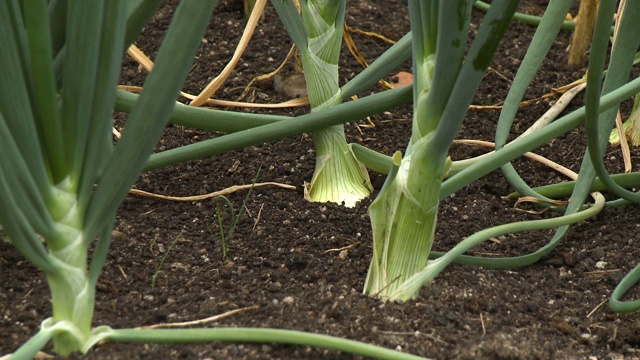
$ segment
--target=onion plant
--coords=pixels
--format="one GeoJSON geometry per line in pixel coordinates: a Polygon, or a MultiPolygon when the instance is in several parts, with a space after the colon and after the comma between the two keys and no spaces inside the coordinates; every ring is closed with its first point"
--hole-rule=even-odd
{"type": "MultiPolygon", "coordinates": [[[[157,67],[146,82],[146,91],[132,112],[121,140],[114,146],[111,139],[112,116],[121,61],[126,47],[127,21],[151,17],[158,1],[56,1],[34,0],[28,4],[15,0],[0,3],[0,48],[0,153],[0,222],[11,242],[30,262],[45,272],[50,289],[53,315],[43,323],[41,332],[52,338],[56,352],[63,355],[86,349],[98,340],[103,329],[91,329],[96,281],[105,261],[117,208],[136,179],[160,136],[188,70],[215,2],[186,0],[176,12],[175,21],[159,54],[157,67]],[[88,265],[88,251],[93,245],[94,255],[88,265]]],[[[128,29],[141,28],[135,22],[128,29]]]]}
{"type": "Polygon", "coordinates": [[[474,94],[518,5],[518,1],[501,1],[493,3],[465,59],[465,50],[473,1],[409,1],[413,40],[414,100],[414,116],[411,140],[404,156],[398,152],[393,156],[393,166],[380,193],[369,209],[374,235],[373,257],[365,285],[364,293],[392,299],[406,300],[415,296],[424,282],[417,279],[427,264],[428,256],[434,238],[441,183],[447,174],[451,165],[448,151],[471,103],[474,94]]]}
{"type": "MultiPolygon", "coordinates": [[[[602,195],[594,194],[594,205],[586,208],[584,202],[595,174],[594,165],[601,168],[588,152],[565,214],[557,218],[502,225],[484,230],[465,239],[447,253],[430,253],[435,228],[438,201],[499,166],[520,193],[540,197],[521,181],[509,161],[576,126],[586,117],[598,118],[598,109],[603,109],[604,97],[600,100],[599,80],[604,68],[590,65],[590,94],[587,98],[587,108],[570,114],[550,125],[524,137],[505,147],[505,141],[523,95],[558,33],[571,3],[567,0],[550,2],[512,85],[501,114],[496,135],[496,152],[461,170],[443,183],[450,165],[447,152],[465,116],[466,110],[481,79],[516,8],[518,1],[493,1],[465,57],[464,50],[468,28],[468,19],[473,1],[409,1],[413,36],[414,84],[414,120],[411,140],[405,155],[394,154],[391,170],[381,193],[371,206],[370,211],[374,235],[374,254],[365,286],[365,293],[390,299],[406,300],[417,296],[419,289],[438,274],[450,262],[460,262],[492,267],[516,267],[531,264],[552,250],[565,235],[570,224],[592,216],[601,210],[605,203],[602,195]],[[514,258],[487,259],[464,256],[465,251],[490,237],[511,232],[526,231],[557,227],[557,233],[548,244],[534,253],[514,258]]],[[[627,34],[624,44],[615,44],[619,60],[611,65],[605,79],[605,93],[623,85],[638,46],[631,20],[631,10],[624,15],[628,22],[621,25],[621,34],[627,34]]],[[[606,4],[599,14],[598,41],[606,43],[613,13],[606,11],[614,5],[606,4]]],[[[612,122],[610,117],[599,133],[590,132],[590,152],[599,151],[608,138],[612,122]]],[[[614,110],[626,93],[611,100],[607,105],[609,112],[614,110]]],[[[606,50],[603,45],[592,58],[599,59],[606,50]]]]}
{"type": "MultiPolygon", "coordinates": [[[[307,86],[310,105],[313,111],[318,111],[341,103],[343,96],[339,86],[338,63],[341,49],[346,0],[299,0],[300,15],[293,0],[276,0],[272,2],[289,34],[299,50],[307,86]]],[[[312,201],[343,203],[348,207],[353,207],[357,202],[370,194],[372,187],[366,167],[357,160],[345,138],[344,126],[340,124],[314,131],[313,136],[316,152],[316,165],[312,181],[305,186],[305,198],[312,201]]]]}
{"type": "MultiPolygon", "coordinates": [[[[593,204],[585,203],[597,173],[599,186],[621,197],[610,204],[615,205],[638,201],[638,195],[623,188],[634,184],[619,176],[610,177],[602,164],[604,150],[621,101],[635,95],[640,85],[640,78],[627,83],[640,41],[635,35],[640,25],[636,21],[640,7],[639,2],[628,2],[620,12],[619,39],[613,46],[608,69],[604,72],[610,30],[616,1],[603,1],[600,5],[590,57],[585,106],[564,116],[552,123],[505,146],[507,137],[520,101],[560,28],[571,1],[550,2],[524,59],[513,82],[501,113],[496,132],[496,152],[479,160],[445,180],[433,196],[441,199],[500,166],[511,184],[522,194],[547,199],[524,183],[509,162],[526,152],[586,122],[589,146],[571,193],[569,204],[561,217],[502,225],[481,231],[463,240],[447,253],[431,252],[429,262],[424,261],[425,252],[415,255],[413,259],[395,256],[407,248],[419,248],[414,242],[426,242],[420,250],[430,247],[433,229],[425,226],[421,232],[399,245],[393,242],[403,238],[394,233],[407,218],[412,216],[413,212],[399,212],[404,198],[396,193],[407,194],[411,202],[417,203],[418,194],[429,186],[410,191],[408,179],[400,189],[394,186],[393,177],[404,176],[409,179],[411,166],[403,164],[404,159],[398,153],[394,158],[394,166],[380,196],[371,207],[374,236],[374,256],[364,292],[392,299],[405,300],[416,296],[419,288],[437,275],[448,263],[455,262],[498,268],[524,266],[534,263],[550,252],[566,235],[571,224],[597,214],[605,205],[604,196],[592,192],[593,204]],[[480,258],[462,255],[466,250],[492,237],[505,234],[547,228],[558,228],[549,243],[532,253],[512,258],[480,258]],[[386,221],[377,222],[373,216],[382,207],[387,216],[386,221]],[[405,273],[412,270],[410,265],[419,270],[412,275],[405,273]],[[424,267],[413,265],[421,260],[424,267]],[[606,74],[602,85],[601,74],[606,74]]],[[[424,96],[429,100],[430,92],[442,89],[437,82],[438,76],[457,78],[448,99],[434,131],[432,154],[441,154],[442,150],[448,148],[463,115],[453,116],[467,104],[458,85],[462,83],[472,92],[477,83],[465,68],[481,71],[488,63],[494,46],[481,42],[488,40],[483,31],[489,31],[489,42],[499,40],[500,21],[509,17],[513,10],[509,1],[493,2],[459,72],[453,65],[454,76],[438,59],[445,55],[438,54],[443,39],[450,39],[445,44],[456,44],[449,37],[454,31],[441,33],[444,24],[452,24],[468,5],[459,0],[458,5],[442,1],[439,5],[420,3],[425,14],[431,14],[437,21],[426,22],[415,16],[412,7],[412,27],[415,38],[418,31],[428,34],[437,27],[438,35],[432,37],[436,45],[435,61],[432,80],[428,75],[426,82],[431,85],[424,96]],[[447,7],[457,7],[458,12],[447,12],[447,7]],[[448,21],[442,21],[448,13],[448,21]]],[[[627,312],[640,309],[640,301],[625,302],[620,299],[640,278],[640,265],[626,276],[612,295],[610,306],[614,311],[627,312]]],[[[419,68],[428,62],[428,53],[420,49],[423,43],[414,41],[414,68],[419,80],[426,78],[419,68]]],[[[421,114],[423,103],[418,98],[425,93],[418,82],[414,85],[415,111],[414,132],[420,128],[421,114]]],[[[436,216],[423,211],[433,209],[438,203],[431,201],[420,208],[424,215],[411,218],[418,229],[424,219],[431,220],[436,216]]],[[[430,170],[442,176],[440,166],[447,163],[444,155],[439,155],[440,163],[430,170]]],[[[417,150],[414,134],[408,152],[412,158],[417,150]]],[[[425,37],[424,48],[429,48],[429,38],[425,37]]],[[[424,113],[430,114],[435,110],[427,108],[424,113]]],[[[429,180],[442,180],[438,177],[429,180]]]]}

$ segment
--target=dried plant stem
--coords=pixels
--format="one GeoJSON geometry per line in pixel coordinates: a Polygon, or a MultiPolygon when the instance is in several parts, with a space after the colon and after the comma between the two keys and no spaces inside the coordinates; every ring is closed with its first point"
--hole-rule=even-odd
{"type": "Polygon", "coordinates": [[[587,51],[591,44],[593,29],[595,24],[599,0],[581,0],[575,30],[572,37],[568,64],[581,67],[585,65],[587,60],[587,51]]]}
{"type": "Polygon", "coordinates": [[[179,197],[156,194],[136,189],[131,189],[129,194],[135,195],[156,198],[164,200],[183,202],[201,201],[204,200],[230,194],[238,191],[250,189],[253,187],[276,186],[287,189],[295,190],[297,188],[291,185],[273,182],[265,182],[261,183],[244,185],[235,185],[222,190],[207,194],[194,196],[179,197]]]}
{"type": "Polygon", "coordinates": [[[233,310],[207,318],[191,321],[175,323],[171,323],[159,324],[142,327],[140,329],[153,329],[162,328],[183,327],[203,324],[213,322],[226,317],[242,312],[257,309],[260,307],[257,305],[252,306],[246,307],[233,310]]]}
{"type": "Polygon", "coordinates": [[[267,0],[257,0],[238,45],[230,61],[216,78],[212,80],[198,96],[192,101],[190,105],[195,106],[202,106],[220,87],[229,76],[237,64],[245,50],[254,32],[260,18],[267,0]]]}

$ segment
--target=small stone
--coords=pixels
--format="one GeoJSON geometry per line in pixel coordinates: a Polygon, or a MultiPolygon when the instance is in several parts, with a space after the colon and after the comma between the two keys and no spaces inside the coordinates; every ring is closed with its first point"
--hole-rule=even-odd
{"type": "Polygon", "coordinates": [[[565,277],[571,273],[569,272],[563,267],[562,266],[559,270],[559,276],[560,278],[565,277]]]}
{"type": "Polygon", "coordinates": [[[573,267],[576,265],[576,261],[572,254],[570,253],[563,253],[562,256],[563,261],[566,266],[573,267]]]}
{"type": "Polygon", "coordinates": [[[274,90],[284,96],[288,98],[295,98],[306,97],[308,94],[304,74],[291,74],[287,75],[277,74],[274,77],[274,90]]]}
{"type": "Polygon", "coordinates": [[[606,358],[608,358],[612,360],[624,360],[624,355],[620,354],[622,353],[610,352],[612,353],[607,354],[606,358]]]}

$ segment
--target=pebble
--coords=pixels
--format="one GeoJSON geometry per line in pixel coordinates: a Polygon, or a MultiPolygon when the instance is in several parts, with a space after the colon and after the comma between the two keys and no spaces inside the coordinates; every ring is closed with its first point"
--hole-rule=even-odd
{"type": "Polygon", "coordinates": [[[306,83],[304,76],[304,74],[287,74],[289,75],[276,74],[274,77],[274,81],[273,85],[275,91],[284,96],[291,99],[296,98],[306,97],[308,94],[306,83]]]}

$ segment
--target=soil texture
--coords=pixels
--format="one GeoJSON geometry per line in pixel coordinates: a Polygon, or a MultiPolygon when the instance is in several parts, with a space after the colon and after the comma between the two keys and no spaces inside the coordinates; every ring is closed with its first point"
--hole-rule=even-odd
{"type": "MultiPolygon", "coordinates": [[[[635,237],[640,228],[636,206],[607,209],[597,217],[574,226],[565,240],[542,261],[524,268],[504,270],[452,265],[421,291],[417,300],[402,303],[384,302],[364,296],[362,290],[371,257],[372,235],[367,209],[385,179],[383,175],[370,173],[377,192],[351,209],[334,204],[311,203],[303,200],[303,184],[312,178],[315,161],[311,134],[301,135],[143,174],[134,188],[152,193],[175,196],[196,196],[251,182],[274,182],[296,186],[294,190],[271,185],[226,195],[236,211],[245,208],[224,253],[217,213],[218,206],[227,235],[234,221],[229,205],[220,198],[198,201],[180,202],[130,195],[119,210],[111,250],[99,283],[94,323],[119,328],[198,320],[234,310],[250,308],[203,325],[213,327],[249,327],[293,329],[348,338],[437,359],[631,359],[640,357],[640,316],[614,314],[605,304],[617,283],[639,260],[635,237]]],[[[5,242],[0,244],[0,354],[10,353],[36,333],[41,321],[51,314],[46,278],[5,242]]],[[[498,170],[459,191],[441,203],[435,250],[446,250],[474,232],[500,224],[549,216],[525,213],[514,208],[514,200],[501,199],[513,190],[498,170]]],[[[286,345],[217,343],[180,345],[99,344],[84,359],[361,359],[332,350],[286,345]]],[[[284,59],[292,43],[269,4],[244,56],[215,98],[235,101],[253,77],[273,71],[284,59]]],[[[230,59],[246,23],[240,1],[220,1],[184,90],[197,95],[230,59]]],[[[514,22],[474,100],[475,105],[497,105],[503,100],[536,28],[514,22]]],[[[411,105],[346,124],[348,142],[358,143],[390,155],[405,148],[411,132],[411,105]]],[[[346,19],[349,26],[397,40],[410,29],[406,2],[349,0],[346,19]]],[[[566,66],[571,33],[562,31],[526,96],[533,100],[581,77],[585,69],[566,66]]],[[[525,255],[548,243],[554,231],[540,231],[499,237],[470,251],[473,255],[493,257],[525,255]]],[[[585,130],[577,129],[535,151],[577,172],[585,150],[585,130]]],[[[500,110],[471,109],[458,138],[492,141],[500,110]]],[[[177,2],[167,1],[135,44],[153,59],[177,2]]],[[[170,124],[158,147],[160,151],[222,135],[170,124]]],[[[565,180],[559,173],[526,159],[513,163],[530,185],[543,185],[565,180]]],[[[520,109],[513,130],[514,137],[526,130],[558,97],[550,97],[520,109]]],[[[370,63],[390,46],[382,40],[358,33],[351,34],[363,57],[370,63]]],[[[274,104],[288,99],[267,84],[249,91],[248,101],[274,104]]],[[[123,62],[122,84],[141,85],[146,74],[128,57],[123,62]]],[[[340,68],[342,84],[363,70],[344,46],[340,68]]],[[[457,144],[450,153],[454,161],[479,155],[488,149],[457,144]]],[[[296,116],[310,111],[308,107],[284,109],[239,110],[296,116]]],[[[519,11],[542,15],[546,1],[524,1],[519,11]]],[[[612,170],[621,171],[621,151],[611,147],[606,156],[612,170]]],[[[474,9],[472,33],[478,28],[483,14],[474,9]]],[[[581,94],[571,103],[565,113],[581,106],[581,94]]],[[[375,85],[360,97],[384,90],[375,85]]],[[[409,60],[396,71],[412,71],[409,60]]],[[[632,160],[639,165],[638,151],[632,152],[632,160]]],[[[115,125],[122,130],[122,116],[115,125]]]]}

